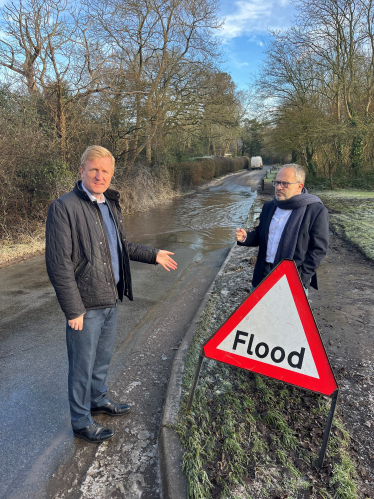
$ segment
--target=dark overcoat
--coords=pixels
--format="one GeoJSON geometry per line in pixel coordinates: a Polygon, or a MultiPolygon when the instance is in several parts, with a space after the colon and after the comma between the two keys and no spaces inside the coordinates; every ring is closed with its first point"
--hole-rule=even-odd
{"type": "MultiPolygon", "coordinates": [[[[307,206],[300,228],[293,258],[300,274],[302,282],[307,289],[311,286],[318,290],[316,271],[327,252],[328,246],[329,227],[328,212],[326,207],[320,203],[314,203],[307,206]]],[[[260,217],[259,225],[252,232],[248,232],[246,242],[237,244],[242,245],[255,247],[259,246],[259,250],[253,276],[252,284],[255,288],[262,280],[266,257],[269,229],[276,206],[273,200],[264,204],[260,217]]],[[[287,230],[287,226],[283,230],[287,230]]]]}

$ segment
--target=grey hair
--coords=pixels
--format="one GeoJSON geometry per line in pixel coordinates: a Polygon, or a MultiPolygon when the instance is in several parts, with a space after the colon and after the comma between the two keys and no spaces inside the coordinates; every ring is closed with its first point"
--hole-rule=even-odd
{"type": "Polygon", "coordinates": [[[304,168],[301,166],[295,163],[291,163],[293,164],[284,164],[280,170],[284,168],[289,168],[293,169],[295,176],[296,181],[301,183],[305,184],[305,178],[306,174],[304,168]]]}

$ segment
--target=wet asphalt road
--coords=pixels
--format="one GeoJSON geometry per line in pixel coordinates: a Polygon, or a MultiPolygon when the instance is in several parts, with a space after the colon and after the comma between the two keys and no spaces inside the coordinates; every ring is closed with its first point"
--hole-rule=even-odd
{"type": "MultiPolygon", "coordinates": [[[[133,405],[132,423],[135,431],[145,430],[156,439],[170,367],[175,352],[204,295],[232,245],[235,227],[240,226],[247,215],[255,194],[253,190],[264,172],[257,171],[235,174],[216,182],[209,187],[159,206],[149,211],[124,217],[128,240],[174,251],[179,270],[168,273],[164,269],[135,262],[131,264],[135,300],[120,306],[116,346],[109,374],[109,387],[114,398],[124,396],[130,392],[128,386],[136,387],[125,399],[133,405]]],[[[74,439],[70,430],[67,394],[67,364],[64,327],[64,319],[45,271],[44,257],[40,256],[0,270],[0,426],[0,498],[83,497],[118,497],[113,493],[91,492],[82,485],[99,448],[74,439]],[[74,479],[77,487],[68,489],[74,479]]],[[[134,490],[119,490],[119,497],[159,498],[157,458],[149,460],[134,490]]],[[[119,442],[123,423],[102,418],[99,422],[117,430],[119,442]]]]}

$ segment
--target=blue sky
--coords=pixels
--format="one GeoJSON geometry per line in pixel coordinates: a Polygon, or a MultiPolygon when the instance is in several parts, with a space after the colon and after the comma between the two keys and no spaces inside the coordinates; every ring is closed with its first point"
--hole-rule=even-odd
{"type": "MultiPolygon", "coordinates": [[[[295,14],[295,9],[290,0],[220,0],[220,17],[225,18],[225,23],[220,33],[223,44],[225,62],[224,69],[229,72],[239,89],[247,89],[252,77],[256,72],[264,56],[263,52],[264,46],[269,39],[267,29],[282,29],[290,26],[295,14]]],[[[0,0],[0,6],[4,5],[7,0],[0,0]]]]}
{"type": "Polygon", "coordinates": [[[290,0],[221,0],[221,16],[225,18],[225,23],[221,32],[225,61],[224,67],[231,75],[239,89],[247,89],[251,79],[256,73],[260,64],[264,57],[264,46],[269,39],[267,29],[283,29],[290,26],[296,11],[290,0]]]}

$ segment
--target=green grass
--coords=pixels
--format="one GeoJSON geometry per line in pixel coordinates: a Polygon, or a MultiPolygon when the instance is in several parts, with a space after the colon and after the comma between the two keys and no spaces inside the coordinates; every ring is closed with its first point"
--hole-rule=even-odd
{"type": "Polygon", "coordinates": [[[331,464],[332,472],[321,481],[316,465],[330,404],[324,397],[311,393],[307,393],[288,385],[208,359],[204,361],[191,412],[185,414],[185,405],[201,346],[232,311],[228,308],[222,311],[217,305],[220,298],[218,293],[212,295],[200,321],[186,364],[179,420],[177,430],[184,448],[183,467],[188,483],[188,497],[192,499],[229,498],[250,498],[253,485],[248,479],[252,479],[262,490],[260,497],[272,497],[283,494],[296,499],[301,489],[311,488],[322,497],[330,498],[355,499],[357,495],[354,467],[348,455],[349,436],[339,418],[335,418],[331,440],[327,452],[326,463],[331,464]]]}
{"type": "Polygon", "coordinates": [[[374,259],[374,192],[351,190],[339,190],[335,191],[325,191],[316,193],[330,210],[330,226],[336,234],[350,242],[362,252],[367,258],[374,259]]]}
{"type": "MultiPolygon", "coordinates": [[[[254,475],[263,488],[263,497],[284,494],[296,498],[299,491],[306,487],[314,487],[322,497],[334,497],[333,487],[337,486],[335,496],[344,499],[353,499],[358,496],[354,480],[354,466],[347,453],[349,438],[347,432],[332,436],[327,455],[326,461],[331,463],[333,470],[326,484],[318,482],[318,472],[315,468],[329,407],[324,398],[314,394],[308,394],[309,405],[305,405],[303,393],[292,387],[287,387],[287,397],[284,384],[212,361],[205,361],[191,413],[187,414],[181,411],[177,431],[186,450],[183,460],[183,468],[188,480],[188,498],[200,499],[215,497],[236,497],[236,492],[241,488],[250,496],[251,489],[248,485],[248,477],[254,475]],[[298,466],[301,460],[305,465],[305,469],[298,466]],[[315,408],[312,418],[310,408],[315,408]],[[283,393],[283,404],[279,403],[283,393]],[[309,479],[314,474],[315,480],[309,479]]],[[[182,407],[187,399],[184,393],[182,407]]]]}
{"type": "Polygon", "coordinates": [[[265,175],[264,180],[265,183],[269,183],[269,184],[273,181],[271,180],[275,180],[277,172],[278,171],[273,171],[267,174],[268,176],[266,177],[265,175]]]}

